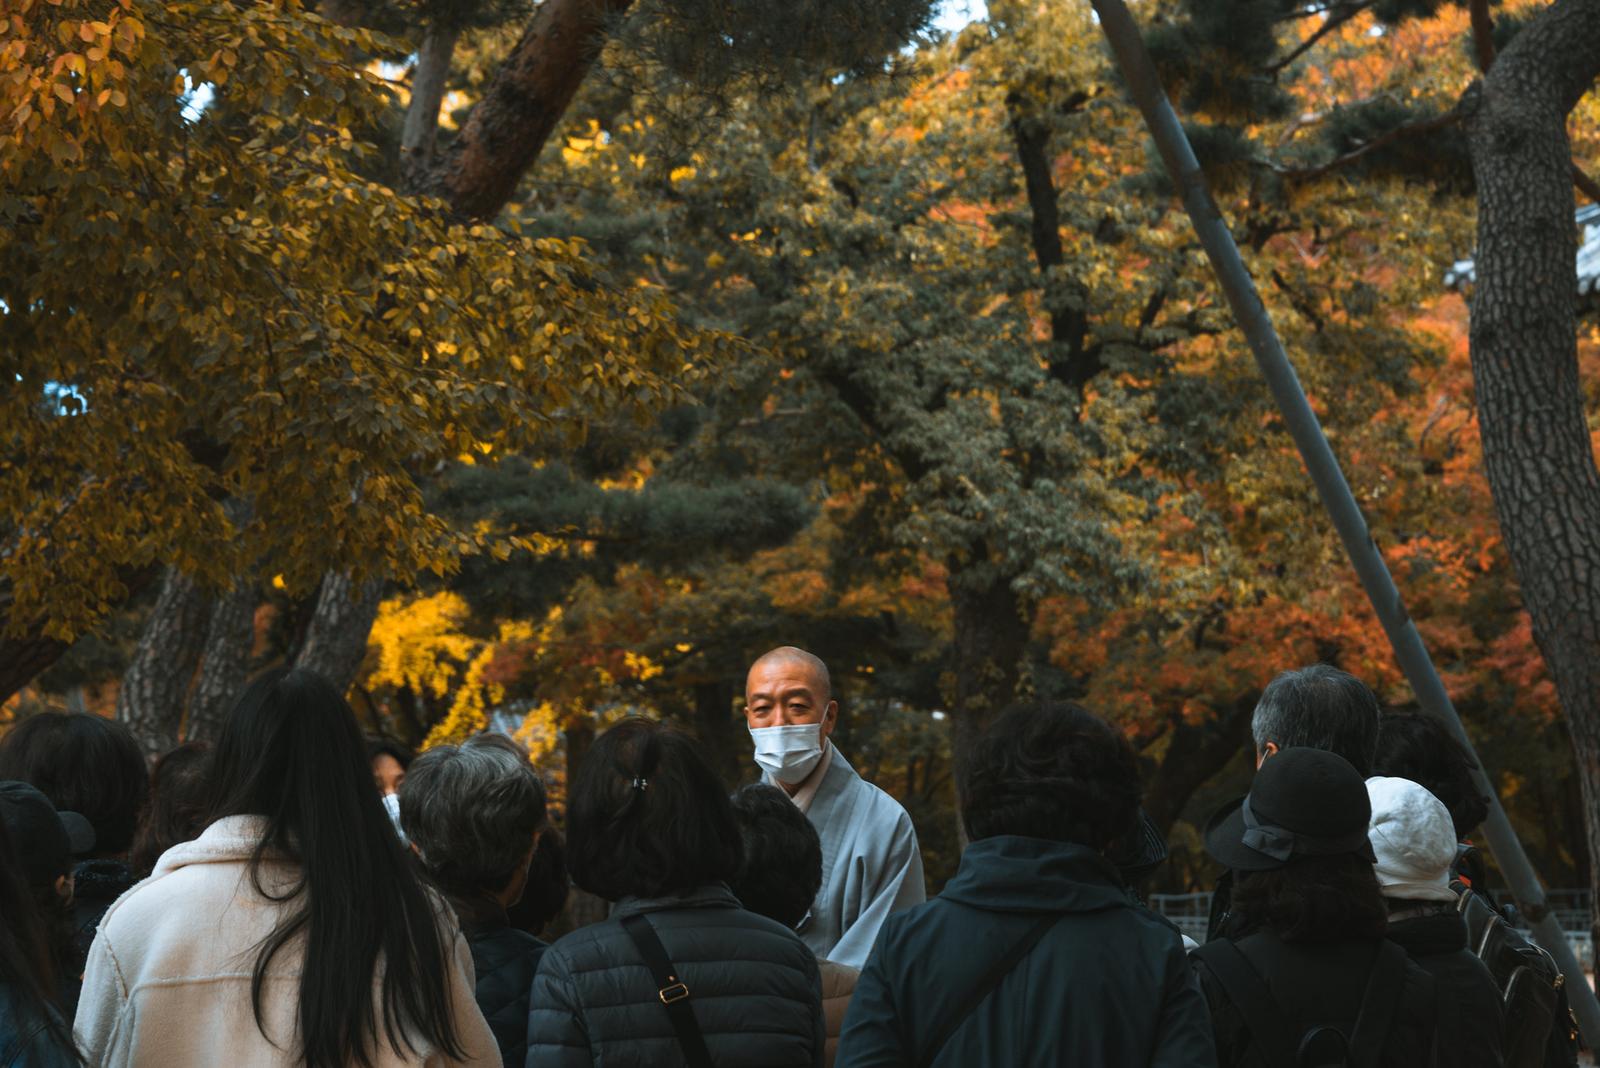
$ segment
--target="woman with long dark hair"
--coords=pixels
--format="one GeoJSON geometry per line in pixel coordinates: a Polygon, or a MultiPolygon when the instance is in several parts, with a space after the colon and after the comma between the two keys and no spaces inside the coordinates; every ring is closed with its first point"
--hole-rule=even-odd
{"type": "Polygon", "coordinates": [[[69,1029],[60,1014],[55,1000],[56,978],[52,954],[30,890],[24,880],[22,859],[14,850],[4,823],[0,820],[0,1065],[25,1065],[31,1068],[63,1068],[80,1064],[69,1029]]]}
{"type": "Polygon", "coordinates": [[[75,1027],[91,1062],[186,1068],[296,1065],[324,1068],[500,1064],[498,1049],[473,999],[469,950],[444,902],[424,888],[390,825],[372,782],[362,738],[351,709],[327,681],[308,671],[271,672],[250,686],[224,724],[211,761],[209,826],[196,840],[168,849],[147,880],[108,911],[91,951],[75,1027]]]}

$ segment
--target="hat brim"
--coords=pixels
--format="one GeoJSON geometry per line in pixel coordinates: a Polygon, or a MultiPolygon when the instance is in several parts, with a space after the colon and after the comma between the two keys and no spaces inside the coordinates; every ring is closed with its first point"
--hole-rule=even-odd
{"type": "Polygon", "coordinates": [[[1152,871],[1169,858],[1169,851],[1166,841],[1146,811],[1140,807],[1136,824],[1131,833],[1118,843],[1109,859],[1129,879],[1141,877],[1152,871]]]}
{"type": "Polygon", "coordinates": [[[1287,862],[1260,852],[1245,845],[1243,839],[1245,830],[1242,797],[1217,812],[1208,822],[1204,835],[1205,849],[1210,856],[1231,870],[1238,871],[1266,871],[1283,867],[1287,862]]]}
{"type": "Polygon", "coordinates": [[[92,825],[86,818],[77,812],[62,810],[58,810],[56,814],[68,837],[71,853],[77,857],[83,857],[92,852],[96,843],[96,835],[92,825]]]}

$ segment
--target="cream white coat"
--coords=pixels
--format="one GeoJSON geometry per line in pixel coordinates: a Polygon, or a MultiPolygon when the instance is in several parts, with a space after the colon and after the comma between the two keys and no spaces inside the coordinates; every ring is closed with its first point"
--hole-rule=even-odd
{"type": "MultiPolygon", "coordinates": [[[[129,890],[105,914],[90,953],[74,1028],[87,1062],[96,1068],[288,1068],[300,1059],[293,1053],[303,947],[292,943],[275,957],[262,992],[262,1033],[252,1013],[250,986],[257,949],[292,902],[272,902],[255,890],[248,873],[248,858],[259,840],[264,822],[258,817],[236,815],[214,822],[197,840],[167,850],[150,877],[129,890]]],[[[452,913],[441,900],[439,922],[446,941],[454,1018],[467,1060],[453,1059],[417,1040],[417,1053],[381,1046],[373,1068],[449,1068],[457,1065],[500,1066],[498,1047],[473,997],[474,979],[470,952],[452,913]]],[[[275,894],[294,885],[300,874],[295,864],[269,862],[262,865],[262,884],[275,894]]]]}

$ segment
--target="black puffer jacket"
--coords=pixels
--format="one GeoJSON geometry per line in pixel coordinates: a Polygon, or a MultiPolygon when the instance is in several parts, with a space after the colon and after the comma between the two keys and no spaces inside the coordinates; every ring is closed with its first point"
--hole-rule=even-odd
{"type": "Polygon", "coordinates": [[[1406,950],[1408,956],[1434,977],[1441,1015],[1438,1036],[1440,1062],[1456,1068],[1501,1068],[1504,1026],[1500,990],[1487,966],[1468,948],[1466,924],[1452,903],[1437,910],[1407,918],[1391,916],[1386,937],[1406,950]]]}
{"type": "Polygon", "coordinates": [[[452,898],[470,948],[475,972],[475,999],[499,1045],[503,1063],[510,1068],[522,1065],[525,1056],[530,995],[533,978],[548,944],[528,933],[511,927],[504,909],[491,902],[465,902],[452,898]]]}
{"type": "Polygon", "coordinates": [[[639,1068],[685,1064],[667,1011],[658,998],[658,987],[620,922],[626,915],[645,914],[689,990],[691,1005],[717,1068],[820,1068],[823,1062],[824,1034],[818,965],[793,931],[744,909],[725,886],[717,883],[673,899],[623,899],[607,920],[563,936],[546,951],[534,981],[528,1022],[526,1068],[639,1068]]]}

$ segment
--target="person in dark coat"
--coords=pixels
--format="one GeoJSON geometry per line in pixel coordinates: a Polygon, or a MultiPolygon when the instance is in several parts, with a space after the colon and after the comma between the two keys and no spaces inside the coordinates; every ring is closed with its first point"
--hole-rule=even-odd
{"type": "MultiPolygon", "coordinates": [[[[822,854],[819,834],[799,807],[780,788],[759,782],[743,786],[732,798],[744,855],[739,873],[730,888],[748,910],[772,919],[791,929],[798,929],[810,911],[821,886],[822,854]]],[[[826,1035],[825,1068],[833,1067],[842,1021],[860,972],[856,968],[819,958],[826,1035]]]]}
{"type": "Polygon", "coordinates": [[[1054,703],[1008,711],[979,737],[959,770],[962,817],[971,843],[961,857],[959,870],[936,899],[888,918],[863,971],[845,1018],[835,1068],[1092,1065],[1101,1068],[1207,1068],[1215,1063],[1207,1013],[1175,927],[1137,903],[1105,851],[1135,829],[1141,792],[1134,755],[1122,734],[1080,706],[1054,703]]]}
{"type": "Polygon", "coordinates": [[[1431,974],[1437,987],[1440,1008],[1439,1057],[1454,1068],[1502,1068],[1504,1024],[1500,990],[1487,966],[1468,947],[1466,924],[1458,909],[1457,893],[1451,888],[1451,868],[1456,852],[1456,837],[1450,812],[1440,799],[1414,781],[1395,777],[1372,777],[1366,784],[1372,808],[1368,836],[1376,858],[1374,869],[1388,908],[1387,938],[1405,949],[1410,958],[1431,974]]]}
{"type": "Polygon", "coordinates": [[[779,923],[745,910],[727,885],[739,870],[742,846],[729,799],[690,738],[659,722],[629,718],[597,738],[572,785],[567,822],[568,866],[575,885],[615,904],[610,918],[563,936],[547,950],[535,977],[528,1020],[527,1068],[675,1066],[691,1063],[684,1044],[698,1036],[716,1068],[818,1068],[822,1063],[824,1041],[818,964],[799,937],[779,923]],[[666,959],[667,976],[647,963],[652,939],[666,959]]]}
{"type": "Polygon", "coordinates": [[[1225,808],[1208,823],[1206,851],[1237,874],[1234,892],[1235,933],[1206,944],[1191,954],[1211,1011],[1219,1063],[1225,1068],[1262,1068],[1350,1062],[1393,1068],[1424,1068],[1433,1064],[1437,1015],[1435,986],[1430,976],[1384,937],[1387,913],[1373,868],[1374,855],[1367,836],[1370,807],[1362,775],[1339,755],[1309,748],[1286,748],[1263,763],[1245,800],[1225,808]]]}
{"type": "Polygon", "coordinates": [[[533,977],[548,944],[510,924],[507,910],[524,895],[533,856],[546,821],[546,792],[525,751],[505,735],[486,734],[458,746],[436,746],[411,763],[399,794],[399,814],[404,834],[429,875],[455,908],[475,964],[475,998],[498,1043],[504,1065],[521,1065],[526,1055],[529,1002],[533,977]]]}
{"type": "Polygon", "coordinates": [[[149,790],[149,775],[143,751],[125,724],[93,714],[45,712],[28,717],[0,737],[0,780],[18,780],[36,787],[57,809],[81,813],[94,829],[93,852],[78,857],[73,873],[73,960],[64,969],[62,984],[69,994],[67,1014],[74,1009],[85,963],[99,923],[110,906],[138,880],[128,864],[128,854],[141,821],[149,790]]]}

